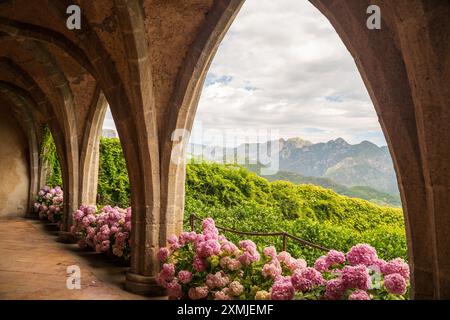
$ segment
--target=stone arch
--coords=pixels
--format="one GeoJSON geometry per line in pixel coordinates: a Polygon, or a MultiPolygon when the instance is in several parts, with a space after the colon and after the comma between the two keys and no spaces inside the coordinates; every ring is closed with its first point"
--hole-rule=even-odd
{"type": "Polygon", "coordinates": [[[138,168],[134,167],[134,171],[143,175],[136,181],[132,171],[129,170],[133,216],[132,226],[133,230],[131,240],[132,245],[131,266],[130,270],[127,274],[126,288],[132,291],[158,294],[162,291],[156,284],[154,277],[159,268],[159,264],[156,259],[157,249],[161,243],[160,230],[161,223],[160,198],[160,172],[159,145],[153,89],[152,73],[145,31],[143,11],[138,1],[134,0],[126,2],[121,0],[115,1],[122,38],[127,52],[126,57],[133,92],[131,101],[136,113],[135,125],[141,129],[135,134],[138,145],[139,157],[138,168]]]}
{"type": "Polygon", "coordinates": [[[99,146],[103,122],[108,105],[105,97],[98,86],[97,86],[91,105],[86,123],[80,154],[80,180],[79,184],[80,188],[80,201],[82,204],[95,205],[96,201],[98,177],[99,161],[99,146]]]}
{"type": "Polygon", "coordinates": [[[37,61],[43,66],[47,73],[47,77],[55,87],[62,101],[61,105],[56,107],[55,112],[62,125],[63,131],[63,139],[65,140],[66,164],[66,170],[63,174],[63,180],[65,196],[63,201],[65,202],[63,220],[64,228],[67,232],[72,224],[72,213],[77,209],[79,204],[78,193],[78,167],[79,161],[77,127],[77,122],[75,112],[75,108],[72,91],[69,85],[65,75],[51,55],[42,45],[33,41],[24,41],[23,44],[27,49],[33,50],[37,61]]]}
{"type": "MultiPolygon", "coordinates": [[[[92,63],[93,75],[97,80],[109,104],[118,130],[128,169],[132,194],[133,220],[133,236],[135,245],[132,254],[132,264],[131,271],[139,274],[154,275],[159,266],[156,262],[156,252],[160,238],[159,233],[159,150],[155,125],[147,121],[153,117],[153,105],[143,104],[141,100],[151,96],[147,91],[153,89],[148,77],[151,73],[140,73],[138,68],[143,66],[137,64],[133,53],[144,52],[141,43],[136,42],[136,31],[132,25],[138,23],[142,24],[142,20],[134,21],[130,17],[137,12],[133,18],[139,17],[140,12],[135,3],[134,12],[127,12],[128,6],[120,12],[120,22],[129,32],[121,35],[130,51],[127,58],[127,69],[132,76],[139,74],[142,79],[134,78],[128,87],[123,82],[123,75],[117,69],[116,62],[112,60],[99,37],[89,24],[85,24],[82,30],[74,32],[77,42],[72,42],[59,32],[34,25],[13,21],[5,21],[6,27],[1,31],[13,34],[19,30],[23,30],[22,36],[54,44],[64,51],[74,48],[78,54],[73,57],[79,61],[86,61],[85,56],[92,63]],[[142,84],[146,89],[136,94],[142,84]]],[[[62,2],[49,2],[49,9],[65,24],[66,15],[65,11],[67,6],[62,2]]],[[[116,4],[120,9],[120,1],[116,4]]],[[[83,14],[82,19],[88,21],[83,14]]],[[[72,50],[67,52],[72,55],[72,50]]],[[[142,36],[139,41],[143,40],[142,36]]]]}
{"type": "Polygon", "coordinates": [[[0,86],[0,107],[2,116],[0,120],[1,141],[2,153],[0,160],[1,165],[0,169],[3,185],[0,190],[0,196],[2,200],[2,207],[0,211],[1,218],[10,217],[16,218],[29,216],[30,198],[30,191],[32,176],[30,171],[31,167],[30,156],[30,147],[29,138],[30,128],[25,121],[26,114],[22,114],[21,106],[17,104],[16,97],[9,93],[5,94],[5,89],[0,86]]]}
{"type": "Polygon", "coordinates": [[[363,22],[366,16],[357,15],[370,5],[369,1],[361,1],[358,5],[342,3],[337,6],[330,5],[324,1],[315,1],[310,1],[328,18],[354,58],[361,75],[368,90],[375,107],[393,159],[402,200],[406,227],[409,261],[411,269],[412,283],[412,293],[414,298],[429,298],[434,297],[436,268],[434,254],[435,241],[433,235],[431,217],[423,214],[427,211],[426,189],[424,177],[422,172],[423,160],[419,147],[416,113],[414,102],[411,95],[411,88],[402,50],[399,46],[398,39],[391,35],[396,34],[396,27],[392,23],[391,10],[383,5],[384,19],[382,29],[375,33],[368,30],[363,22]]]}
{"type": "MultiPolygon", "coordinates": [[[[409,258],[412,274],[412,289],[414,298],[429,298],[443,296],[436,288],[450,286],[442,274],[450,270],[447,264],[441,266],[443,272],[439,275],[439,261],[449,261],[450,253],[436,241],[435,230],[440,229],[441,235],[448,231],[448,226],[442,228],[445,214],[438,218],[442,223],[437,227],[437,214],[430,210],[430,201],[435,198],[425,190],[431,190],[423,174],[424,160],[424,151],[420,149],[423,132],[418,131],[422,126],[416,117],[417,110],[411,85],[410,65],[406,61],[395,21],[401,21],[395,4],[380,3],[384,13],[382,30],[372,31],[366,28],[366,9],[371,4],[369,0],[356,3],[341,1],[310,0],[331,23],[353,57],[374,104],[393,159],[402,199],[405,218],[409,258]]],[[[191,129],[199,96],[206,71],[218,45],[232,20],[220,23],[221,19],[227,21],[226,17],[235,15],[243,1],[221,1],[208,16],[208,21],[198,35],[179,74],[169,113],[170,124],[163,137],[165,150],[162,154],[162,194],[167,196],[165,207],[166,215],[182,216],[182,204],[184,178],[183,168],[170,163],[170,156],[175,144],[169,140],[174,129],[191,129]]],[[[439,83],[445,83],[446,75],[442,74],[439,83]]],[[[424,25],[431,29],[430,21],[424,21],[424,25]]],[[[404,39],[409,32],[401,28],[404,39]]],[[[408,11],[405,6],[402,14],[408,11]]],[[[438,98],[441,93],[435,92],[438,98]]],[[[441,200],[444,193],[440,192],[441,200]]],[[[419,48],[414,48],[420,54],[419,48]]]]}
{"type": "MultiPolygon", "coordinates": [[[[45,94],[31,76],[26,71],[9,59],[4,57],[0,59],[0,65],[22,83],[24,86],[22,92],[25,91],[29,94],[23,94],[23,96],[27,98],[29,102],[36,106],[36,110],[41,110],[46,119],[45,120],[49,127],[55,142],[57,153],[61,163],[61,167],[63,178],[68,174],[67,170],[68,164],[67,166],[66,142],[64,138],[64,131],[55,113],[55,109],[45,94]]],[[[39,164],[39,182],[42,182],[42,178],[45,173],[45,165],[40,159],[39,164]]],[[[40,131],[38,132],[39,140],[41,137],[40,131]]]]}
{"type": "Polygon", "coordinates": [[[161,186],[164,197],[162,201],[162,212],[166,213],[162,217],[165,228],[161,233],[164,240],[171,234],[179,234],[182,230],[183,224],[185,168],[184,164],[178,165],[171,160],[172,152],[176,146],[180,147],[179,143],[188,143],[189,138],[188,133],[191,131],[204,80],[219,45],[239,11],[245,0],[223,0],[215,2],[204,24],[191,47],[180,70],[170,104],[166,114],[168,124],[161,138],[163,142],[161,173],[163,177],[161,186]],[[187,131],[179,132],[180,136],[172,136],[176,129],[182,129],[187,131]]]}
{"type": "Polygon", "coordinates": [[[25,95],[21,94],[21,89],[7,83],[2,83],[0,80],[0,92],[4,94],[18,109],[19,118],[18,120],[27,136],[28,141],[29,159],[29,169],[30,177],[28,201],[27,216],[32,216],[32,212],[31,209],[33,205],[35,197],[39,189],[39,147],[37,130],[36,126],[37,118],[35,115],[32,104],[28,100],[25,95]]]}

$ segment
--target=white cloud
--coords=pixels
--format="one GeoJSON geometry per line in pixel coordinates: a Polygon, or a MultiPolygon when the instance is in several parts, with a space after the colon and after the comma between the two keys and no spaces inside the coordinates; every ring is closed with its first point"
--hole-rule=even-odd
{"type": "MultiPolygon", "coordinates": [[[[373,106],[352,57],[326,18],[306,0],[247,0],[223,41],[214,59],[206,80],[194,124],[194,129],[233,129],[237,131],[248,129],[269,129],[278,130],[281,137],[300,137],[316,142],[326,141],[341,137],[352,143],[369,140],[380,145],[386,144],[373,106]]],[[[104,127],[113,127],[113,123],[111,115],[107,114],[104,127]]]]}
{"type": "Polygon", "coordinates": [[[316,142],[342,137],[352,143],[367,139],[379,144],[386,144],[373,106],[352,57],[326,18],[306,0],[247,0],[226,36],[214,59],[206,81],[200,101],[194,125],[194,131],[201,126],[205,129],[211,128],[224,129],[231,128],[278,129],[283,137],[301,137],[316,142]]]}

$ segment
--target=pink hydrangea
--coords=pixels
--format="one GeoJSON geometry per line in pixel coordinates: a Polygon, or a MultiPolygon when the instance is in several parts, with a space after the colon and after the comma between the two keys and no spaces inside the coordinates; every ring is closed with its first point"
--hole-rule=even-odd
{"type": "Polygon", "coordinates": [[[334,266],[339,265],[345,262],[346,258],[345,259],[345,254],[342,252],[334,250],[330,250],[327,254],[325,259],[328,266],[328,268],[334,266]]]}
{"type": "Polygon", "coordinates": [[[315,261],[314,268],[320,272],[324,272],[327,271],[329,266],[326,260],[326,256],[321,256],[315,261]]]}
{"type": "Polygon", "coordinates": [[[345,266],[342,271],[342,279],[344,283],[347,288],[366,290],[369,290],[371,282],[369,273],[367,268],[363,265],[358,265],[356,266],[345,266]]]}
{"type": "Polygon", "coordinates": [[[191,243],[195,242],[197,234],[194,232],[182,232],[179,238],[179,243],[183,245],[190,243],[191,243]]]}
{"type": "Polygon", "coordinates": [[[230,295],[229,294],[229,289],[227,288],[225,288],[221,290],[214,293],[214,300],[230,300],[232,299],[230,295]]]}
{"type": "Polygon", "coordinates": [[[377,259],[372,266],[370,266],[371,269],[377,272],[382,273],[387,263],[385,260],[381,259],[377,259]]]}
{"type": "Polygon", "coordinates": [[[191,272],[186,270],[183,270],[178,273],[178,277],[179,281],[183,284],[187,284],[191,282],[192,278],[192,274],[191,272]]]}
{"type": "Polygon", "coordinates": [[[244,289],[243,285],[238,281],[234,281],[230,283],[228,287],[229,291],[228,291],[231,296],[239,296],[243,293],[244,289]]]}
{"type": "Polygon", "coordinates": [[[84,216],[84,212],[81,210],[77,210],[74,214],[74,218],[76,221],[80,221],[83,216],[84,216]]]}
{"type": "Polygon", "coordinates": [[[219,255],[220,253],[220,244],[215,240],[206,240],[206,241],[199,243],[199,244],[196,249],[196,253],[199,257],[204,258],[211,257],[209,256],[215,255],[219,255]]]}
{"type": "Polygon", "coordinates": [[[307,267],[308,268],[298,270],[293,273],[292,278],[292,283],[295,289],[303,292],[307,292],[324,283],[324,280],[320,272],[313,268],[307,267]]]}
{"type": "Polygon", "coordinates": [[[273,284],[271,291],[271,299],[274,300],[292,300],[294,296],[295,291],[290,277],[279,277],[277,281],[273,284]]]}
{"type": "Polygon", "coordinates": [[[270,278],[275,279],[282,274],[282,269],[278,261],[276,260],[274,260],[269,263],[265,264],[262,269],[262,275],[267,278],[270,278]]]}
{"type": "Polygon", "coordinates": [[[348,300],[371,300],[369,295],[366,291],[362,290],[355,290],[349,295],[348,300]]]}
{"type": "Polygon", "coordinates": [[[220,271],[214,274],[209,274],[207,275],[205,283],[209,289],[222,288],[226,286],[229,282],[229,277],[222,271],[220,271]]]}
{"type": "Polygon", "coordinates": [[[203,234],[205,238],[205,240],[218,240],[218,231],[216,227],[215,228],[215,223],[213,219],[211,218],[206,218],[208,219],[204,219],[202,223],[203,234]]]}
{"type": "Polygon", "coordinates": [[[221,251],[222,251],[228,254],[232,254],[236,252],[238,249],[238,248],[235,244],[230,241],[226,240],[225,240],[221,242],[221,251]]]}
{"type": "Polygon", "coordinates": [[[181,299],[183,295],[181,285],[175,280],[170,281],[172,282],[167,283],[166,287],[168,296],[173,299],[181,299]]]}
{"type": "Polygon", "coordinates": [[[232,258],[229,256],[226,256],[222,257],[219,261],[219,263],[220,267],[224,269],[227,268],[228,263],[230,262],[232,258]]]}
{"type": "Polygon", "coordinates": [[[167,282],[172,281],[175,275],[175,268],[174,264],[164,263],[161,271],[159,274],[161,278],[167,282]]]}
{"type": "Polygon", "coordinates": [[[196,254],[193,259],[193,267],[197,272],[201,272],[205,271],[208,265],[206,261],[198,256],[196,254]]]}
{"type": "Polygon", "coordinates": [[[282,262],[286,263],[292,259],[291,255],[288,252],[284,251],[283,251],[278,254],[278,259],[281,263],[282,262]]]}
{"type": "Polygon", "coordinates": [[[329,300],[341,300],[346,290],[346,288],[344,282],[339,278],[335,279],[334,279],[327,281],[326,285],[325,298],[329,300]]]}
{"type": "Polygon", "coordinates": [[[392,294],[401,295],[405,294],[407,289],[407,286],[405,278],[401,275],[397,273],[393,273],[386,276],[385,275],[384,281],[384,285],[387,291],[392,294]]]}
{"type": "Polygon", "coordinates": [[[239,260],[242,265],[247,266],[254,262],[259,261],[260,257],[259,253],[256,251],[252,252],[248,252],[248,251],[243,253],[239,256],[239,260]]]}
{"type": "Polygon", "coordinates": [[[200,286],[198,287],[193,287],[189,289],[188,294],[189,298],[192,300],[196,300],[203,299],[207,297],[209,292],[207,286],[200,286]]]}
{"type": "Polygon", "coordinates": [[[347,254],[347,258],[350,264],[351,265],[355,266],[356,265],[362,264],[366,266],[370,266],[374,264],[378,259],[376,249],[371,246],[367,244],[358,244],[360,245],[353,246],[347,254]]]}
{"type": "Polygon", "coordinates": [[[257,249],[257,247],[255,243],[253,241],[249,240],[243,240],[239,242],[240,247],[244,250],[249,251],[253,251],[257,249]]]}
{"type": "Polygon", "coordinates": [[[244,251],[238,258],[242,265],[247,266],[254,262],[256,262],[260,260],[260,255],[257,250],[256,246],[253,241],[249,240],[245,240],[240,242],[240,246],[244,251]]]}
{"type": "Polygon", "coordinates": [[[235,259],[230,259],[227,264],[227,268],[231,271],[236,271],[241,269],[242,267],[242,265],[240,261],[235,259]]]}
{"type": "Polygon", "coordinates": [[[270,246],[263,249],[263,252],[265,256],[271,258],[273,260],[277,258],[277,254],[276,249],[274,246],[270,246]]]}
{"type": "Polygon", "coordinates": [[[164,247],[162,248],[160,248],[157,254],[157,257],[159,261],[163,262],[167,261],[168,257],[169,257],[170,253],[169,249],[168,249],[164,247]]]}
{"type": "Polygon", "coordinates": [[[381,268],[381,270],[384,275],[388,275],[396,273],[401,275],[405,280],[408,280],[410,276],[410,271],[409,266],[404,260],[400,258],[396,258],[384,264],[381,268]]]}
{"type": "Polygon", "coordinates": [[[179,241],[179,238],[177,236],[173,235],[167,239],[167,241],[171,250],[174,251],[178,250],[182,245],[179,241]]]}

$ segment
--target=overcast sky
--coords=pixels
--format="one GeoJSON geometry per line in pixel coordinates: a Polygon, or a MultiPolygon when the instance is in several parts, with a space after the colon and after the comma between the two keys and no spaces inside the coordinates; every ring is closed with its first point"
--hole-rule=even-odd
{"type": "MultiPolygon", "coordinates": [[[[352,143],[368,140],[380,145],[386,145],[374,108],[351,56],[326,18],[306,0],[247,0],[225,37],[213,61],[204,86],[195,120],[192,141],[200,144],[201,131],[208,137],[203,141],[216,144],[220,144],[220,133],[209,130],[216,129],[240,132],[236,129],[264,132],[270,129],[273,135],[286,138],[298,137],[315,142],[322,142],[341,137],[352,143]]],[[[104,127],[114,127],[110,113],[107,113],[104,127]]]]}

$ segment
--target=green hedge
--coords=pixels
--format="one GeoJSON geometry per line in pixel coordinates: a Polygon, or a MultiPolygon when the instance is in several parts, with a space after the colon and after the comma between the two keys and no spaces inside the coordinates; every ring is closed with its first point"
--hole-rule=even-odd
{"type": "MultiPolygon", "coordinates": [[[[389,259],[400,256],[406,259],[407,255],[403,216],[401,209],[379,206],[367,201],[339,195],[329,189],[311,185],[298,185],[285,181],[270,182],[239,166],[191,162],[186,167],[185,227],[187,230],[189,214],[194,213],[201,217],[213,217],[219,225],[245,231],[286,231],[299,237],[322,245],[326,247],[346,251],[356,243],[368,243],[376,247],[382,258],[389,259]]],[[[125,208],[129,205],[130,189],[126,166],[119,139],[115,138],[102,138],[100,148],[100,163],[98,192],[101,205],[118,205],[125,208]]],[[[304,257],[311,262],[323,253],[303,246],[292,241],[288,241],[288,249],[295,254],[304,257]]],[[[279,238],[254,238],[255,242],[260,246],[274,244],[280,249],[283,241],[279,238]]],[[[243,238],[233,234],[227,234],[233,241],[243,238]]]]}
{"type": "Polygon", "coordinates": [[[102,205],[116,205],[123,208],[130,206],[130,190],[128,174],[124,157],[120,142],[118,138],[101,138],[100,147],[98,189],[98,202],[102,205]]]}
{"type": "MultiPolygon", "coordinates": [[[[51,133],[47,125],[43,129],[42,143],[41,144],[40,153],[41,161],[48,163],[48,169],[46,179],[46,184],[51,187],[59,186],[63,186],[61,170],[59,159],[56,151],[56,147],[51,133]]],[[[43,187],[42,185],[38,187],[43,187]]]]}

